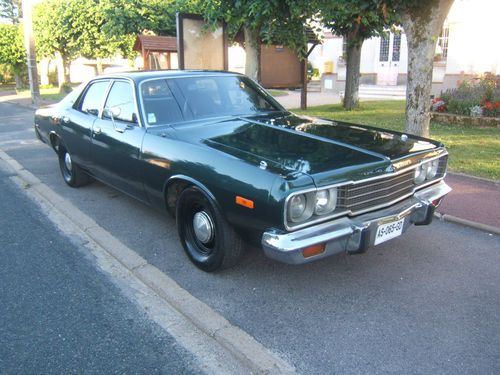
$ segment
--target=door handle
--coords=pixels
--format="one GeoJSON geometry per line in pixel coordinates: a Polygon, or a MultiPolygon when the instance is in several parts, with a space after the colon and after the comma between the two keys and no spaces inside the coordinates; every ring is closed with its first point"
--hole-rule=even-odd
{"type": "Polygon", "coordinates": [[[101,128],[97,126],[98,127],[94,127],[93,130],[94,134],[100,134],[101,132],[101,128]]]}

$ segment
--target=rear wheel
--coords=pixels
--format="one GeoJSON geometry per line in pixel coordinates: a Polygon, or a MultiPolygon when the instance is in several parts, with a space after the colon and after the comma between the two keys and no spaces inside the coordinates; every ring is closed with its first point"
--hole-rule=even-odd
{"type": "Polygon", "coordinates": [[[237,263],[243,252],[243,241],[235,232],[233,228],[228,224],[217,208],[205,195],[198,187],[190,187],[183,190],[177,202],[176,217],[179,236],[183,247],[190,260],[199,268],[207,272],[210,272],[231,267],[237,263]]]}
{"type": "Polygon", "coordinates": [[[69,186],[74,187],[78,187],[86,185],[93,181],[91,177],[82,170],[78,165],[74,163],[70,154],[63,146],[59,146],[59,164],[62,176],[64,180],[69,186]]]}

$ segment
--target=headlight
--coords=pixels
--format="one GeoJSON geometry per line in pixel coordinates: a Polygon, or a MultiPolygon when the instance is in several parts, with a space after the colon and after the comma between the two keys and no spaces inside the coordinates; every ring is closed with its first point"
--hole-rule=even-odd
{"type": "Polygon", "coordinates": [[[416,168],[414,175],[414,180],[415,184],[419,184],[423,182],[426,178],[427,172],[427,163],[423,163],[416,168]]]}
{"type": "Polygon", "coordinates": [[[308,219],[312,216],[314,209],[314,193],[309,193],[305,194],[301,194],[295,195],[291,197],[288,203],[288,216],[290,221],[295,222],[300,222],[304,221],[308,219]]]}
{"type": "Polygon", "coordinates": [[[319,215],[323,215],[327,214],[331,212],[336,208],[337,198],[337,188],[329,188],[331,189],[319,190],[316,194],[314,214],[319,215]]]}
{"type": "Polygon", "coordinates": [[[428,180],[432,179],[437,176],[436,175],[438,170],[439,164],[439,159],[436,159],[428,163],[427,164],[427,172],[426,177],[428,180]]]}

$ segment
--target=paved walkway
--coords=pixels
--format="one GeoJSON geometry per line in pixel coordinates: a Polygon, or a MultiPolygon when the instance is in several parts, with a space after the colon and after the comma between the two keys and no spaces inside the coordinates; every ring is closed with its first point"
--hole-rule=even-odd
{"type": "Polygon", "coordinates": [[[448,174],[446,178],[447,183],[454,189],[444,200],[442,204],[438,209],[439,213],[456,217],[498,228],[500,231],[500,181],[496,182],[491,182],[467,176],[454,174],[448,174]]]}
{"type": "MultiPolygon", "coordinates": [[[[13,103],[27,107],[34,108],[36,107],[32,104],[31,97],[28,97],[17,95],[13,89],[12,91],[0,91],[0,102],[6,102],[13,103]]],[[[50,100],[46,100],[42,99],[39,106],[43,106],[52,104],[56,101],[50,100]]]]}
{"type": "MultiPolygon", "coordinates": [[[[361,100],[405,100],[405,86],[387,86],[365,85],[360,85],[359,96],[361,100]]],[[[339,93],[325,92],[317,92],[313,91],[307,93],[307,104],[309,107],[314,106],[340,103],[341,99],[339,93]]],[[[285,108],[289,109],[300,108],[300,102],[301,90],[295,90],[293,91],[285,91],[288,95],[276,97],[276,98],[285,108]]]]}
{"type": "MultiPolygon", "coordinates": [[[[454,189],[445,199],[437,211],[451,219],[455,218],[464,219],[472,224],[476,223],[497,229],[497,233],[500,233],[500,181],[488,181],[467,176],[454,174],[448,174],[446,181],[454,189]]],[[[339,103],[340,99],[337,94],[313,92],[308,94],[308,106],[339,103]]],[[[290,91],[288,95],[275,98],[286,108],[296,108],[300,107],[300,90],[295,91],[290,91]]],[[[0,92],[0,102],[9,102],[28,107],[33,107],[30,98],[21,98],[15,95],[15,92],[0,92]]],[[[43,104],[50,104],[50,101],[44,101],[43,104]]]]}

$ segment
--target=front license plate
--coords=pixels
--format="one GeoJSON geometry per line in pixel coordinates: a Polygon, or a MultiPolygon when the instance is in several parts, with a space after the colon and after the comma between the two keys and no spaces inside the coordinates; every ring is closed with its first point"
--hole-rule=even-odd
{"type": "Polygon", "coordinates": [[[394,238],[400,236],[402,233],[404,222],[404,218],[397,221],[391,222],[386,224],[380,225],[377,230],[374,245],[377,245],[384,242],[394,238]]]}

